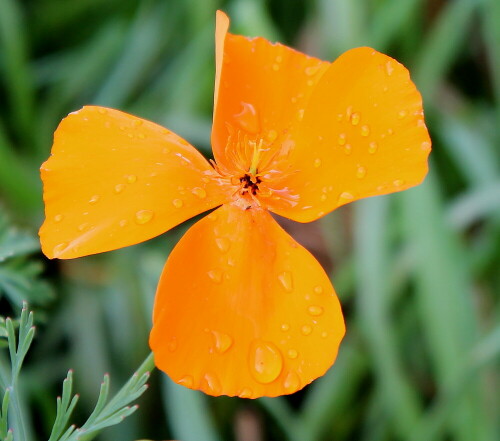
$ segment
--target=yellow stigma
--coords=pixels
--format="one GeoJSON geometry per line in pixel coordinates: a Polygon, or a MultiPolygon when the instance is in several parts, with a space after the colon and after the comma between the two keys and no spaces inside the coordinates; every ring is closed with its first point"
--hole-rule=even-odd
{"type": "Polygon", "coordinates": [[[261,156],[263,140],[261,139],[258,144],[254,141],[251,141],[251,145],[253,146],[253,153],[251,162],[250,167],[248,171],[250,174],[255,175],[257,174],[258,164],[261,156]]]}

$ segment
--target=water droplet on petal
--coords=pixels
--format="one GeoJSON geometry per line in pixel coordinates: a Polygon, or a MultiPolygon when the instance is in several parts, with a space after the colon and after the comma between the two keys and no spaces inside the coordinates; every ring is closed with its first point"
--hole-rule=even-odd
{"type": "Polygon", "coordinates": [[[241,398],[251,398],[252,396],[252,392],[249,388],[245,388],[237,395],[241,398]]]}
{"type": "Polygon", "coordinates": [[[151,210],[141,210],[137,212],[136,211],[135,218],[136,223],[141,225],[150,222],[153,218],[155,213],[151,210]]]}
{"type": "Polygon", "coordinates": [[[312,330],[312,327],[308,325],[303,325],[301,328],[301,333],[306,336],[311,334],[312,330]]]}
{"type": "Polygon", "coordinates": [[[275,130],[269,130],[269,132],[267,134],[267,140],[272,143],[273,142],[277,139],[278,135],[278,132],[275,130]]]}
{"type": "Polygon", "coordinates": [[[402,110],[400,111],[399,111],[398,115],[398,119],[402,119],[406,117],[407,116],[407,112],[406,110],[402,110]]]}
{"type": "Polygon", "coordinates": [[[100,196],[98,195],[94,195],[89,199],[89,203],[92,204],[94,204],[98,202],[100,198],[100,196]]]}
{"type": "Polygon", "coordinates": [[[174,199],[172,202],[173,206],[176,208],[181,208],[183,205],[183,201],[180,199],[174,199]]]}
{"type": "Polygon", "coordinates": [[[322,339],[323,338],[326,338],[328,335],[329,334],[325,331],[324,330],[321,334],[322,339]]]}
{"type": "Polygon", "coordinates": [[[135,175],[128,175],[127,174],[126,179],[129,184],[132,184],[136,182],[137,180],[137,176],[135,175]]]}
{"type": "Polygon", "coordinates": [[[176,337],[171,337],[169,341],[167,343],[167,349],[171,352],[175,352],[178,346],[177,339],[176,337]]]}
{"type": "Polygon", "coordinates": [[[275,63],[272,65],[272,69],[275,71],[278,71],[279,69],[279,64],[275,63]]]}
{"type": "Polygon", "coordinates": [[[317,294],[322,294],[323,292],[323,288],[321,286],[317,286],[314,288],[314,292],[317,294]]]}
{"type": "Polygon", "coordinates": [[[319,316],[323,314],[323,308],[319,306],[315,306],[313,305],[308,307],[308,311],[310,315],[315,316],[319,316]]]}
{"type": "Polygon", "coordinates": [[[207,194],[205,190],[203,188],[199,187],[196,187],[192,189],[192,192],[193,194],[201,199],[205,198],[207,194]]]}
{"type": "Polygon", "coordinates": [[[189,375],[182,377],[181,379],[177,381],[177,383],[188,388],[192,388],[194,383],[193,377],[189,375]]]}
{"type": "Polygon", "coordinates": [[[339,204],[343,204],[351,201],[355,198],[354,197],[351,193],[347,192],[344,192],[339,195],[338,202],[339,204]]]}
{"type": "Polygon", "coordinates": [[[208,276],[214,283],[219,284],[221,283],[223,278],[223,274],[222,270],[218,269],[216,269],[208,271],[208,276]]]}
{"type": "Polygon", "coordinates": [[[88,228],[89,227],[89,223],[83,223],[78,226],[78,231],[82,232],[88,228]]]}
{"type": "Polygon", "coordinates": [[[322,201],[326,201],[327,197],[327,196],[326,194],[322,194],[320,197],[321,202],[322,201]]]}
{"type": "Polygon", "coordinates": [[[298,376],[295,372],[290,372],[285,379],[284,383],[283,384],[284,387],[287,392],[293,392],[299,389],[300,387],[300,380],[298,376]]]}
{"type": "Polygon", "coordinates": [[[312,76],[316,74],[319,70],[321,66],[320,64],[317,65],[305,67],[305,74],[308,76],[312,76]]]}
{"type": "Polygon", "coordinates": [[[404,181],[400,179],[398,179],[393,181],[394,186],[399,187],[401,187],[404,183],[404,181]]]}
{"type": "Polygon", "coordinates": [[[281,326],[281,330],[285,332],[287,332],[290,328],[289,324],[285,323],[284,322],[281,326]]]}
{"type": "Polygon", "coordinates": [[[352,152],[352,146],[350,144],[346,144],[344,147],[344,152],[346,155],[350,155],[352,152]]]}
{"type": "Polygon", "coordinates": [[[55,257],[59,257],[57,256],[64,251],[67,248],[68,244],[67,242],[63,242],[61,243],[60,243],[53,248],[53,253],[55,257]]]}
{"type": "Polygon", "coordinates": [[[356,177],[359,179],[361,179],[365,177],[366,175],[366,169],[364,167],[360,166],[358,166],[356,173],[356,177]]]}
{"type": "Polygon", "coordinates": [[[345,145],[346,141],[346,134],[342,133],[338,136],[338,144],[342,146],[343,145],[345,145]]]}
{"type": "Polygon", "coordinates": [[[121,227],[125,227],[128,223],[129,222],[125,219],[123,219],[119,221],[119,226],[121,227]]]}
{"type": "Polygon", "coordinates": [[[302,121],[304,116],[304,109],[299,109],[297,112],[297,119],[300,121],[302,121]]]}
{"type": "Polygon", "coordinates": [[[317,158],[314,161],[314,166],[315,168],[319,168],[321,165],[321,159],[317,158]]]}
{"type": "Polygon", "coordinates": [[[363,137],[367,137],[369,135],[370,131],[369,126],[365,125],[364,124],[361,128],[361,134],[363,137]]]}
{"type": "Polygon", "coordinates": [[[358,125],[360,121],[360,117],[359,113],[353,113],[351,116],[351,124],[355,126],[356,125],[358,125]]]}
{"type": "Polygon", "coordinates": [[[272,343],[259,340],[255,340],[250,347],[249,362],[250,370],[255,380],[263,384],[267,384],[275,381],[282,371],[283,365],[282,355],[277,347],[272,343]]]}
{"type": "Polygon", "coordinates": [[[286,292],[292,292],[293,290],[293,282],[292,275],[290,272],[286,271],[278,275],[278,279],[282,286],[286,292]]]}
{"type": "Polygon", "coordinates": [[[100,114],[106,114],[107,112],[107,110],[103,108],[99,108],[98,111],[100,114]]]}
{"type": "Polygon", "coordinates": [[[377,149],[378,151],[378,146],[376,142],[370,142],[368,150],[369,153],[372,154],[376,153],[377,149]]]}
{"type": "Polygon", "coordinates": [[[391,61],[387,61],[387,64],[386,62],[385,67],[387,75],[391,76],[394,70],[394,68],[391,61]]]}
{"type": "Polygon", "coordinates": [[[215,241],[217,246],[220,251],[224,253],[228,251],[230,249],[231,243],[228,238],[222,237],[220,238],[216,238],[215,241]]]}
{"type": "Polygon", "coordinates": [[[291,359],[296,359],[298,357],[298,353],[297,350],[293,349],[289,349],[287,353],[287,356],[291,359]]]}
{"type": "Polygon", "coordinates": [[[58,214],[54,216],[54,221],[57,223],[62,221],[64,217],[62,214],[58,214]]]}
{"type": "Polygon", "coordinates": [[[241,127],[245,130],[251,133],[257,133],[260,129],[259,121],[256,110],[252,104],[244,102],[241,102],[242,109],[239,113],[234,115],[234,117],[238,122],[241,127]]]}
{"type": "Polygon", "coordinates": [[[124,190],[125,186],[124,184],[117,184],[116,186],[115,184],[114,191],[117,195],[118,194],[122,192],[124,190]]]}
{"type": "Polygon", "coordinates": [[[232,338],[228,335],[224,333],[212,330],[211,332],[215,338],[215,348],[217,352],[221,354],[226,352],[231,346],[233,342],[232,338]]]}
{"type": "Polygon", "coordinates": [[[214,374],[208,373],[204,375],[205,380],[209,390],[212,394],[216,395],[220,395],[222,388],[220,383],[218,379],[214,374]]]}
{"type": "Polygon", "coordinates": [[[426,141],[421,144],[421,149],[426,152],[431,150],[431,143],[427,141],[426,141]]]}

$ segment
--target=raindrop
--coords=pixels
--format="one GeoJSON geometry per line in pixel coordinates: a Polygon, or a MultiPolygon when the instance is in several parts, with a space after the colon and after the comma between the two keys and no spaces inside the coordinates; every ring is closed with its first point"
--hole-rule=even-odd
{"type": "Polygon", "coordinates": [[[319,168],[321,165],[321,159],[317,158],[314,161],[314,166],[315,168],[319,168]]]}
{"type": "Polygon", "coordinates": [[[321,201],[326,201],[327,197],[327,196],[326,194],[322,194],[320,198],[321,201]]]}
{"type": "Polygon", "coordinates": [[[251,346],[249,357],[249,364],[250,370],[255,380],[263,384],[267,384],[276,380],[282,371],[283,365],[282,355],[277,347],[272,343],[259,340],[255,340],[251,346]]]}
{"type": "Polygon", "coordinates": [[[139,139],[145,139],[145,135],[142,133],[140,133],[137,135],[139,139]]]}
{"type": "Polygon", "coordinates": [[[215,348],[218,353],[222,354],[226,352],[231,346],[233,342],[232,338],[228,335],[224,333],[216,331],[211,331],[211,332],[215,338],[215,348]]]}
{"type": "Polygon", "coordinates": [[[314,288],[314,292],[317,294],[322,294],[323,292],[323,287],[318,285],[319,286],[317,286],[314,288]]]}
{"type": "Polygon", "coordinates": [[[304,109],[299,109],[297,112],[297,119],[300,121],[302,121],[304,116],[304,109]]]}
{"type": "Polygon", "coordinates": [[[216,238],[215,241],[217,246],[220,251],[224,253],[228,251],[230,248],[231,243],[228,238],[222,237],[220,238],[216,238]]]}
{"type": "Polygon", "coordinates": [[[126,179],[129,184],[132,184],[136,182],[137,180],[137,176],[135,175],[128,175],[127,174],[126,179]]]}
{"type": "Polygon", "coordinates": [[[94,195],[89,199],[89,203],[92,204],[94,204],[98,202],[100,198],[100,196],[98,195],[94,195]]]}
{"type": "Polygon", "coordinates": [[[272,143],[273,142],[277,139],[278,134],[276,130],[271,130],[267,133],[267,137],[268,141],[272,143]]]}
{"type": "Polygon", "coordinates": [[[338,140],[338,144],[342,146],[345,145],[346,141],[346,134],[343,133],[339,135],[338,140]]]}
{"type": "Polygon", "coordinates": [[[102,108],[99,108],[98,111],[100,114],[105,114],[107,113],[106,109],[102,108]]]}
{"type": "Polygon", "coordinates": [[[123,219],[119,221],[119,226],[121,227],[125,227],[128,223],[129,222],[125,219],[123,219]]]}
{"type": "Polygon", "coordinates": [[[309,66],[305,68],[305,74],[308,76],[312,76],[316,74],[319,70],[321,66],[320,64],[313,66],[309,66]]]}
{"type": "Polygon", "coordinates": [[[223,278],[223,274],[222,270],[218,269],[213,269],[215,270],[209,270],[207,274],[208,276],[214,283],[219,284],[221,283],[223,278]]]}
{"type": "Polygon", "coordinates": [[[298,376],[295,372],[290,372],[285,379],[285,380],[283,384],[284,387],[287,392],[292,392],[298,390],[300,387],[300,380],[298,376]]]}
{"type": "Polygon", "coordinates": [[[325,331],[324,330],[321,334],[322,339],[323,338],[326,338],[328,335],[329,334],[325,331]]]}
{"type": "Polygon", "coordinates": [[[385,65],[387,75],[391,76],[394,70],[394,68],[391,61],[387,61],[387,63],[385,65]]]}
{"type": "Polygon", "coordinates": [[[272,69],[275,71],[278,71],[279,69],[279,64],[275,63],[272,65],[272,69]]]}
{"type": "Polygon", "coordinates": [[[173,206],[176,208],[181,208],[183,205],[183,201],[180,199],[174,199],[172,202],[173,206]]]}
{"type": "Polygon", "coordinates": [[[356,125],[358,125],[360,121],[360,117],[359,113],[353,113],[351,116],[351,124],[355,126],[356,125]]]}
{"type": "Polygon", "coordinates": [[[281,330],[285,332],[289,331],[290,328],[289,324],[285,323],[284,322],[281,326],[281,330]]]}
{"type": "Polygon", "coordinates": [[[431,143],[427,141],[423,142],[422,141],[421,148],[422,150],[427,152],[431,150],[431,143]]]}
{"type": "Polygon", "coordinates": [[[346,144],[344,147],[344,152],[346,155],[350,155],[352,152],[352,146],[350,144],[346,144]]]}
{"type": "Polygon", "coordinates": [[[218,379],[214,374],[208,373],[206,374],[205,374],[204,378],[207,384],[209,391],[215,395],[220,395],[222,389],[220,383],[218,379]]]}
{"type": "Polygon", "coordinates": [[[378,146],[376,142],[370,142],[369,146],[368,151],[370,154],[374,154],[378,149],[378,146]]]}
{"type": "Polygon", "coordinates": [[[153,218],[155,213],[151,210],[139,210],[141,211],[137,211],[135,215],[135,219],[136,223],[141,225],[150,222],[153,218]]]}
{"type": "Polygon", "coordinates": [[[186,375],[176,382],[181,385],[189,388],[193,387],[194,381],[192,376],[188,375],[186,375]]]}
{"type": "Polygon", "coordinates": [[[361,128],[361,134],[363,137],[367,137],[369,135],[370,131],[369,126],[365,125],[364,124],[361,128]]]}
{"type": "Polygon", "coordinates": [[[192,192],[193,194],[201,199],[205,198],[207,195],[206,191],[202,188],[200,187],[196,187],[192,189],[192,192]]]}
{"type": "Polygon", "coordinates": [[[296,359],[298,357],[298,353],[297,350],[293,349],[289,349],[287,353],[287,356],[291,359],[296,359]]]}
{"type": "Polygon", "coordinates": [[[53,248],[53,253],[55,257],[57,257],[67,248],[68,244],[67,242],[63,242],[61,243],[60,243],[53,248]]]}
{"type": "Polygon", "coordinates": [[[237,395],[241,398],[251,398],[252,396],[252,392],[249,388],[245,388],[237,395]]]}
{"type": "Polygon", "coordinates": [[[61,222],[64,217],[62,214],[58,214],[54,216],[54,220],[57,224],[57,222],[61,222]]]}
{"type": "Polygon", "coordinates": [[[401,187],[404,183],[404,181],[400,179],[398,179],[393,181],[394,186],[399,187],[401,187]]]}
{"type": "Polygon", "coordinates": [[[114,192],[118,194],[122,192],[124,190],[125,186],[124,184],[117,184],[114,188],[114,192]]]}
{"type": "Polygon", "coordinates": [[[305,336],[310,335],[312,331],[312,327],[308,325],[303,325],[301,328],[301,333],[305,336]]]}
{"type": "Polygon", "coordinates": [[[256,110],[252,104],[244,102],[241,102],[242,109],[239,113],[234,115],[240,126],[245,130],[251,133],[257,133],[259,130],[259,123],[256,110]]]}
{"type": "Polygon", "coordinates": [[[358,166],[356,173],[356,177],[359,179],[361,179],[365,177],[366,175],[366,169],[362,166],[358,166]]]}
{"type": "Polygon", "coordinates": [[[407,112],[406,110],[402,110],[400,111],[399,111],[398,115],[398,119],[402,119],[406,117],[407,116],[407,112]]]}
{"type": "Polygon", "coordinates": [[[82,232],[88,228],[89,224],[90,223],[83,223],[78,226],[78,231],[82,232]]]}
{"type": "Polygon", "coordinates": [[[175,352],[178,346],[177,339],[176,337],[171,337],[167,344],[167,349],[171,352],[175,352]]]}
{"type": "Polygon", "coordinates": [[[313,82],[315,81],[311,79],[306,82],[307,86],[313,86],[315,82],[313,82]]]}
{"type": "Polygon", "coordinates": [[[346,203],[353,200],[354,198],[354,197],[351,193],[347,192],[344,192],[340,194],[338,200],[339,204],[340,204],[346,203]]]}
{"type": "Polygon", "coordinates": [[[308,309],[309,314],[313,316],[319,316],[323,314],[323,308],[319,306],[316,306],[312,305],[314,306],[309,306],[308,309]]]}
{"type": "Polygon", "coordinates": [[[292,275],[290,272],[286,271],[278,275],[278,279],[282,286],[286,292],[292,292],[293,290],[293,282],[292,275]]]}

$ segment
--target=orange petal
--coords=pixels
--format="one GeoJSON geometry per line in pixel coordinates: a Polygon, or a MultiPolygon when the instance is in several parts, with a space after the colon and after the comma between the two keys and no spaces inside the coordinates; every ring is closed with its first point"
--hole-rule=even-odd
{"type": "Polygon", "coordinates": [[[356,48],[345,53],[335,61],[322,77],[307,106],[302,124],[294,129],[287,142],[292,144],[292,150],[286,161],[286,175],[279,185],[292,195],[298,195],[293,206],[278,201],[267,204],[269,208],[279,214],[301,222],[311,221],[345,203],[365,197],[389,193],[406,189],[420,183],[428,172],[427,159],[431,146],[430,139],[424,122],[421,96],[410,79],[408,70],[393,59],[370,48],[356,48]]]}
{"type": "Polygon", "coordinates": [[[216,73],[215,77],[214,100],[214,108],[217,108],[219,86],[220,82],[220,77],[223,58],[224,48],[224,43],[229,26],[230,21],[227,15],[219,9],[216,13],[215,52],[216,60],[216,73]]]}
{"type": "Polygon", "coordinates": [[[273,44],[262,38],[249,38],[228,33],[229,19],[222,13],[217,13],[216,47],[216,71],[214,122],[212,133],[212,145],[217,164],[230,170],[235,168],[230,153],[225,150],[235,146],[227,146],[229,136],[236,138],[242,133],[252,140],[262,139],[269,156],[279,148],[288,131],[303,117],[306,104],[312,91],[329,64],[320,60],[303,54],[278,43],[273,44]]]}
{"type": "Polygon", "coordinates": [[[226,395],[252,398],[293,393],[325,373],[335,360],[338,348],[345,331],[340,305],[327,275],[312,255],[282,230],[266,210],[258,209],[243,210],[233,205],[224,205],[194,225],[172,251],[162,274],[156,297],[150,344],[155,355],[156,365],[178,383],[193,389],[200,389],[211,395],[226,395]]]}
{"type": "Polygon", "coordinates": [[[134,244],[154,237],[197,214],[221,204],[226,198],[212,178],[213,169],[200,153],[177,135],[153,123],[115,110],[98,107],[85,107],[79,111],[71,114],[61,122],[55,134],[52,155],[41,167],[44,195],[46,219],[40,230],[42,250],[50,258],[73,258],[106,251],[134,244]]]}

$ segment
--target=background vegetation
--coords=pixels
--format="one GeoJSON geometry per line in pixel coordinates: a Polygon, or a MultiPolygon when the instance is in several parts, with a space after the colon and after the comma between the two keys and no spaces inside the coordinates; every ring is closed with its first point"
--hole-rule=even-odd
{"type": "MultiPolygon", "coordinates": [[[[74,421],[81,425],[92,411],[104,373],[111,374],[111,395],[122,385],[148,354],[147,342],[155,287],[165,259],[187,224],[143,245],[72,261],[48,261],[40,252],[36,232],[44,217],[38,168],[49,155],[52,133],[63,116],[87,103],[118,108],[161,123],[210,154],[209,141],[214,73],[213,44],[215,9],[222,8],[232,17],[232,33],[266,36],[330,61],[348,48],[367,44],[396,58],[408,66],[423,96],[433,143],[430,175],[422,186],[396,195],[374,198],[345,206],[311,226],[293,228],[294,235],[320,257],[330,272],[346,314],[348,332],[333,370],[300,393],[287,397],[254,400],[214,398],[173,385],[162,373],[154,372],[137,411],[122,423],[101,433],[99,440],[178,439],[185,441],[331,440],[490,441],[499,440],[500,258],[500,1],[496,0],[88,0],[0,0],[0,315],[17,317],[25,299],[35,311],[36,334],[20,377],[20,405],[26,412],[26,440],[47,440],[55,417],[55,399],[69,368],[73,368],[74,388],[80,395],[74,421]]],[[[0,391],[4,392],[8,353],[0,349],[0,391]]]]}

